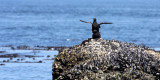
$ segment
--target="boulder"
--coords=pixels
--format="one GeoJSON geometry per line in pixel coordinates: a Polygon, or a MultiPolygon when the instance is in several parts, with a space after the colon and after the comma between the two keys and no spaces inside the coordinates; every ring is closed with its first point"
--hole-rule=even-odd
{"type": "Polygon", "coordinates": [[[53,76],[53,80],[67,80],[71,79],[94,80],[135,80],[133,79],[142,80],[159,80],[160,78],[160,53],[153,50],[147,47],[138,45],[131,43],[122,42],[113,40],[104,40],[101,38],[97,39],[89,39],[84,41],[79,45],[74,46],[69,48],[62,51],[57,55],[55,56],[55,60],[53,64],[52,74],[53,76]]]}

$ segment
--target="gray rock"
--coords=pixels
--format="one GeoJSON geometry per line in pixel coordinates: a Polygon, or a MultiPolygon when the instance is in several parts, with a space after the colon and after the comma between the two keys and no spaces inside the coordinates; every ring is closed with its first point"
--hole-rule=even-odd
{"type": "Polygon", "coordinates": [[[89,39],[82,42],[82,44],[71,47],[60,52],[55,58],[55,60],[53,64],[53,71],[52,76],[53,74],[53,80],[57,79],[60,80],[76,79],[89,80],[132,80],[136,79],[143,80],[159,80],[160,78],[160,53],[153,50],[149,48],[144,46],[140,46],[130,43],[121,42],[113,40],[104,40],[100,38],[101,39],[89,39]]]}

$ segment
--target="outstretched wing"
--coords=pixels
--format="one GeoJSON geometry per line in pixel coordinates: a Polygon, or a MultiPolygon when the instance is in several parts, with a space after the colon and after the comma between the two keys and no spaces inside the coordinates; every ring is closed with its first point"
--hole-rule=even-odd
{"type": "Polygon", "coordinates": [[[100,26],[102,24],[113,24],[109,22],[103,22],[101,24],[100,22],[100,26]]]}
{"type": "Polygon", "coordinates": [[[81,22],[93,24],[90,22],[88,22],[80,20],[81,22]]]}

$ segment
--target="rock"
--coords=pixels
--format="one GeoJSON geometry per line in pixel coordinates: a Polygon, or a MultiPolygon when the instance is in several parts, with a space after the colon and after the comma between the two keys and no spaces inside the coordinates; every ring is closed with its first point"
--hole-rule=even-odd
{"type": "Polygon", "coordinates": [[[0,64],[0,66],[6,65],[4,64],[0,64]]]}
{"type": "Polygon", "coordinates": [[[0,51],[0,53],[4,53],[6,51],[0,51]]]}
{"type": "Polygon", "coordinates": [[[41,59],[39,62],[38,60],[38,63],[42,63],[41,59]]]}
{"type": "Polygon", "coordinates": [[[31,48],[30,47],[25,45],[21,46],[17,46],[17,50],[18,49],[26,50],[31,48]]]}
{"type": "Polygon", "coordinates": [[[4,55],[0,55],[0,58],[7,58],[16,57],[20,56],[17,54],[2,54],[4,55]]]}
{"type": "Polygon", "coordinates": [[[62,51],[57,55],[56,54],[55,60],[53,64],[53,71],[52,76],[53,74],[53,80],[57,79],[58,80],[80,79],[85,80],[130,80],[134,79],[147,80],[156,80],[160,79],[160,53],[153,50],[147,47],[134,44],[131,43],[121,42],[113,40],[104,40],[101,38],[97,39],[89,39],[82,42],[82,44],[71,47],[62,51]]]}

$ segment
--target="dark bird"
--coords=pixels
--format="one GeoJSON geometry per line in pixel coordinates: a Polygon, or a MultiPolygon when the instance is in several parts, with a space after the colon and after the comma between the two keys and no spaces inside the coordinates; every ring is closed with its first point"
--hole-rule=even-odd
{"type": "Polygon", "coordinates": [[[94,18],[93,20],[93,24],[92,22],[88,22],[80,20],[81,22],[88,23],[92,24],[92,34],[93,32],[92,38],[94,39],[102,37],[101,36],[99,30],[101,24],[113,24],[109,22],[102,22],[98,24],[96,20],[96,18],[94,18]]]}

